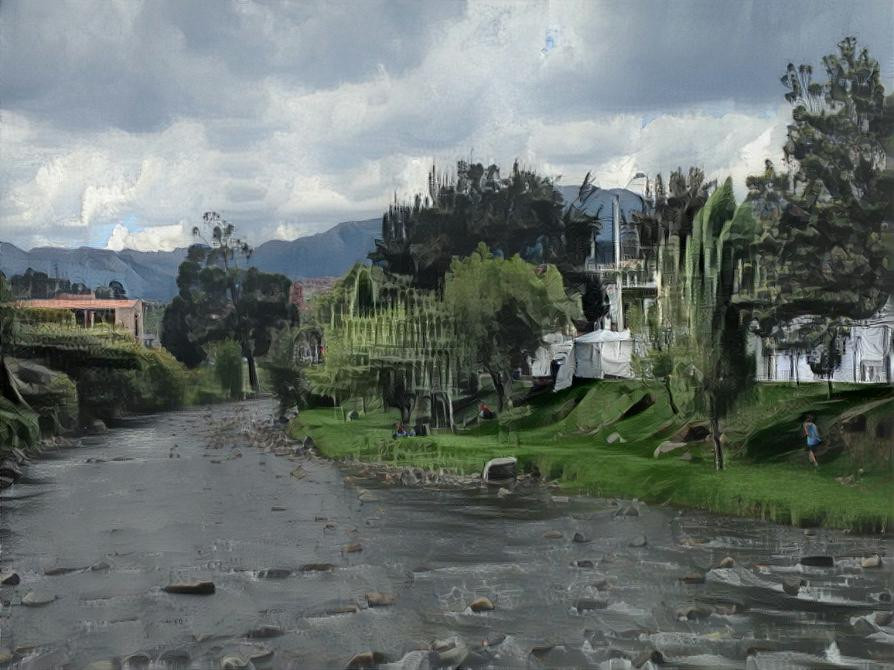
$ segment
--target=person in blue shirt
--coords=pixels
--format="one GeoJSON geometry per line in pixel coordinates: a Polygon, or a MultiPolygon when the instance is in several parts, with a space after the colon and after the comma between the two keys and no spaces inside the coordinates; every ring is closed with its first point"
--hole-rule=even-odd
{"type": "Polygon", "coordinates": [[[802,433],[806,440],[806,448],[809,460],[815,467],[819,467],[816,457],[815,452],[822,441],[819,434],[818,429],[814,422],[814,415],[807,415],[802,426],[802,433]]]}

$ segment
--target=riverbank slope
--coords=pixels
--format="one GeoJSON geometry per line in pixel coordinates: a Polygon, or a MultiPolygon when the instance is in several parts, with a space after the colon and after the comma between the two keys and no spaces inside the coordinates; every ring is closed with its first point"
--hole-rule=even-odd
{"type": "Polygon", "coordinates": [[[794,525],[816,525],[874,532],[887,531],[892,515],[892,489],[890,422],[894,405],[894,393],[889,387],[841,386],[832,400],[826,400],[824,384],[762,384],[723,429],[729,465],[721,474],[713,471],[710,440],[700,439],[698,424],[681,420],[672,413],[662,389],[638,382],[601,381],[578,385],[559,394],[545,393],[515,411],[517,418],[511,426],[493,420],[456,433],[442,432],[426,437],[391,439],[391,427],[397,419],[396,413],[375,410],[348,422],[332,408],[305,410],[288,428],[293,437],[312,436],[321,454],[336,459],[348,458],[406,466],[449,469],[465,473],[478,472],[489,458],[515,455],[524,471],[537,471],[572,491],[598,496],[621,496],[700,509],[723,514],[757,517],[794,525]],[[816,471],[807,464],[798,427],[803,413],[813,412],[828,445],[819,456],[821,467],[816,471]],[[654,457],[658,445],[685,442],[668,453],[654,457]]]}

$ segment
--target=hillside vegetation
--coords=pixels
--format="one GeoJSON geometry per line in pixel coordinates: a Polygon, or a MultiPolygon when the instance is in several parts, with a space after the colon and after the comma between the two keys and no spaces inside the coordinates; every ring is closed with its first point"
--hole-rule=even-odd
{"type": "Polygon", "coordinates": [[[559,482],[566,490],[594,495],[634,497],[650,502],[687,506],[724,514],[753,516],[795,525],[821,525],[865,531],[884,531],[892,517],[891,420],[894,392],[888,387],[844,387],[838,397],[828,402],[823,385],[760,385],[723,429],[730,457],[727,471],[713,471],[710,440],[703,438],[655,459],[657,445],[699,432],[673,416],[661,387],[630,381],[599,381],[576,386],[561,393],[535,396],[528,405],[515,408],[518,418],[510,429],[491,420],[454,433],[443,432],[427,437],[391,439],[391,426],[399,418],[396,412],[372,411],[350,422],[332,408],[305,410],[289,427],[294,437],[310,435],[326,457],[478,473],[486,461],[497,456],[517,456],[522,469],[559,482]],[[820,468],[816,471],[806,463],[799,424],[805,412],[813,412],[827,445],[819,454],[820,468]]]}

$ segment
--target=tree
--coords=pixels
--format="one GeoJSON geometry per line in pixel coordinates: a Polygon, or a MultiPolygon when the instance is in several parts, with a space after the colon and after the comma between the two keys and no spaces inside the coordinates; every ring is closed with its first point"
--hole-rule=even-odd
{"type": "Polygon", "coordinates": [[[270,347],[273,330],[286,325],[289,316],[288,298],[291,282],[284,275],[265,273],[254,267],[240,267],[240,263],[247,264],[253,252],[249,245],[235,236],[235,228],[214,212],[207,212],[203,218],[205,234],[197,226],[192,233],[203,243],[190,246],[186,259],[180,266],[177,279],[179,294],[166,311],[164,323],[166,343],[176,343],[171,353],[182,353],[194,360],[196,353],[189,345],[201,346],[209,342],[233,339],[239,343],[242,355],[247,360],[250,385],[255,392],[259,391],[256,357],[264,355],[270,347]]]}
{"type": "Polygon", "coordinates": [[[761,299],[760,322],[762,334],[769,334],[789,320],[805,315],[844,319],[863,319],[875,314],[885,301],[892,285],[892,269],[884,241],[886,216],[891,216],[891,174],[885,172],[885,143],[891,146],[893,125],[890,104],[887,111],[878,62],[864,49],[858,51],[856,39],[850,36],[838,43],[838,52],[822,58],[827,77],[824,83],[814,82],[812,66],[789,64],[781,82],[789,89],[785,97],[794,106],[784,149],[786,172],[779,172],[768,160],[764,174],[748,178],[749,198],[762,225],[756,247],[763,259],[757,297],[761,299]]]}
{"type": "Polygon", "coordinates": [[[517,256],[507,260],[494,256],[482,242],[475,251],[465,259],[453,261],[444,287],[444,302],[474,353],[473,359],[492,376],[501,411],[506,402],[511,370],[522,363],[527,352],[533,352],[539,345],[544,333],[564,327],[581,312],[578,302],[566,296],[558,270],[551,265],[533,266],[517,256]]]}
{"type": "Polygon", "coordinates": [[[756,226],[749,206],[736,207],[731,180],[727,179],[710,197],[694,219],[692,233],[685,253],[682,272],[666,276],[662,289],[669,306],[670,330],[674,339],[672,350],[678,373],[688,380],[694,393],[695,408],[708,416],[713,439],[715,469],[722,470],[725,464],[720,432],[720,422],[733,408],[737,400],[754,382],[754,360],[745,347],[750,317],[748,307],[734,300],[737,270],[749,254],[756,226]]]}

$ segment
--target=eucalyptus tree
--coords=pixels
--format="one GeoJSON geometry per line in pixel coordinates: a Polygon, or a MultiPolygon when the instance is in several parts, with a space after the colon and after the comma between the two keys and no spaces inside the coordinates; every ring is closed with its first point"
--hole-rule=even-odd
{"type": "Polygon", "coordinates": [[[215,212],[207,212],[203,217],[203,226],[194,228],[192,233],[198,242],[189,248],[186,259],[180,266],[177,279],[179,294],[165,312],[163,336],[163,345],[171,347],[172,353],[189,356],[183,363],[193,362],[198,355],[195,349],[207,343],[232,339],[239,343],[242,355],[247,359],[251,388],[256,392],[259,388],[256,357],[264,355],[270,347],[273,331],[287,324],[289,316],[288,300],[290,280],[282,275],[262,272],[249,264],[253,249],[235,235],[235,227],[215,212]]]}

